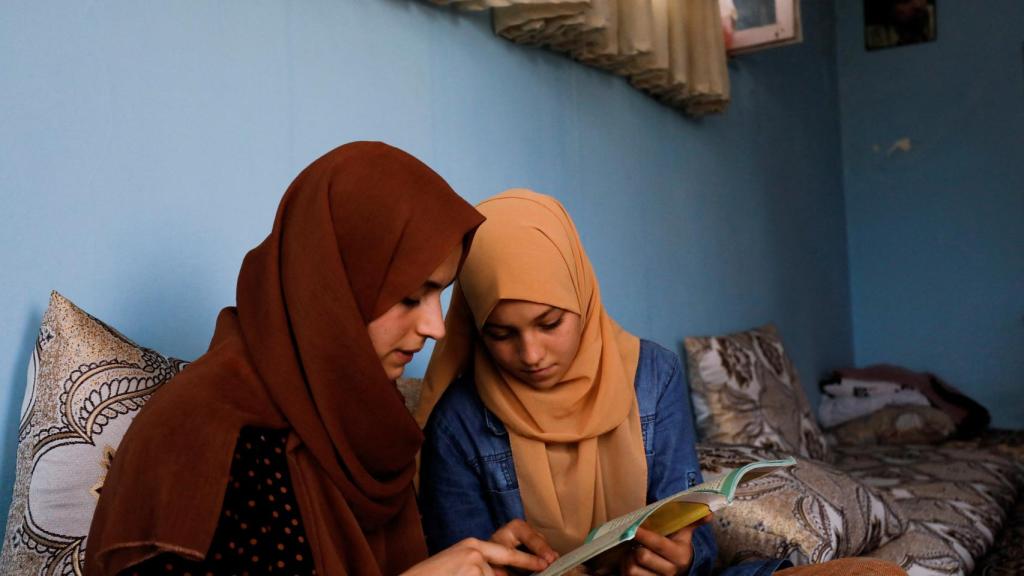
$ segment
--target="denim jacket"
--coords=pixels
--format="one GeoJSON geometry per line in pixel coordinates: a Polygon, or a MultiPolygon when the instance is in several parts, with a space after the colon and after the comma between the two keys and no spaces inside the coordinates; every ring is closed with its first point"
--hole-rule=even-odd
{"type": "MultiPolygon", "coordinates": [[[[419,501],[429,550],[435,553],[469,536],[486,540],[500,527],[513,519],[525,517],[508,435],[504,424],[482,404],[471,378],[461,377],[450,386],[434,409],[425,430],[426,439],[422,451],[419,501]]],[[[647,503],[653,502],[700,483],[702,479],[695,448],[696,439],[688,394],[678,356],[653,342],[642,340],[635,384],[648,471],[647,503]]],[[[689,574],[703,576],[711,574],[718,553],[711,527],[706,525],[696,529],[693,538],[694,559],[689,574]]],[[[782,560],[750,562],[727,569],[723,574],[731,576],[763,576],[788,563],[782,560]]]]}

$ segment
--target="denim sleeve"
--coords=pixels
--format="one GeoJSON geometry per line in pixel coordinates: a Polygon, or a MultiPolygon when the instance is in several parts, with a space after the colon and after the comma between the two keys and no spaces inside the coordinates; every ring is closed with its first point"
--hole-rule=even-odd
{"type": "Polygon", "coordinates": [[[424,531],[430,553],[434,554],[468,537],[488,540],[498,528],[491,516],[482,485],[469,459],[460,448],[456,436],[443,419],[432,417],[425,430],[425,440],[421,454],[420,483],[419,501],[424,531]]]}
{"type": "MultiPolygon", "coordinates": [[[[655,500],[666,497],[702,482],[699,463],[695,448],[696,438],[688,393],[682,378],[683,372],[681,362],[676,354],[664,349],[662,356],[656,364],[659,378],[665,383],[657,403],[655,430],[656,442],[654,464],[656,469],[648,472],[654,481],[651,488],[655,500]]],[[[710,526],[704,525],[695,530],[692,538],[693,558],[689,574],[693,576],[707,576],[711,574],[717,558],[717,546],[710,526]]]]}
{"type": "Polygon", "coordinates": [[[699,462],[696,451],[696,438],[688,393],[682,378],[683,370],[678,356],[662,348],[662,356],[656,364],[659,378],[663,383],[658,386],[661,390],[657,403],[655,427],[655,470],[650,471],[653,482],[650,488],[653,498],[648,498],[652,501],[666,497],[702,482],[699,462]]]}

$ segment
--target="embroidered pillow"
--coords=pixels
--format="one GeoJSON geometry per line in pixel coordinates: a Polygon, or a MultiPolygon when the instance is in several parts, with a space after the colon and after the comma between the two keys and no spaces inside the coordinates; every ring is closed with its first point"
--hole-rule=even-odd
{"type": "Polygon", "coordinates": [[[154,391],[184,367],[185,363],[138,346],[54,291],[29,364],[27,387],[21,411],[15,485],[0,562],[1,574],[82,574],[87,533],[109,464],[129,424],[154,391]]]}
{"type": "MultiPolygon", "coordinates": [[[[739,488],[733,504],[715,514],[713,528],[719,549],[719,561],[726,566],[752,559],[787,558],[796,565],[822,562],[870,552],[903,534],[907,527],[907,521],[891,501],[866,484],[827,464],[797,457],[797,465],[748,482],[739,488]]],[[[775,459],[783,455],[770,450],[751,447],[700,444],[697,449],[705,479],[713,478],[756,459],[775,459]]]]}
{"type": "Polygon", "coordinates": [[[698,430],[703,441],[711,443],[758,446],[815,459],[827,459],[825,438],[813,416],[793,365],[784,350],[782,343],[774,326],[769,325],[756,329],[718,337],[690,337],[685,339],[690,387],[698,430]]]}

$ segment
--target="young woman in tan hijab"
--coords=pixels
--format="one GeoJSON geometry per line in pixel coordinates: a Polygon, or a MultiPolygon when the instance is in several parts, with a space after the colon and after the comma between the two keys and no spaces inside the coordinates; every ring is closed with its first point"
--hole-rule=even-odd
{"type": "Polygon", "coordinates": [[[88,538],[86,565],[89,576],[124,574],[281,574],[359,575],[491,573],[491,565],[540,570],[555,554],[522,522],[498,529],[492,542],[466,539],[428,560],[412,483],[422,435],[393,382],[427,339],[444,336],[439,294],[453,279],[482,215],[456,195],[437,174],[408,154],[384,144],[360,142],[343,146],[318,159],[298,176],[282,199],[271,234],[245,257],[238,280],[237,306],[222,310],[209,351],[154,395],[123,439],[107,477],[88,538]],[[540,557],[513,548],[523,542],[540,557]]]}
{"type": "MultiPolygon", "coordinates": [[[[426,426],[420,477],[420,500],[428,546],[437,551],[467,536],[483,537],[510,520],[522,519],[538,530],[558,553],[564,553],[583,543],[588,532],[606,521],[701,482],[689,403],[677,354],[625,331],[605,311],[596,277],[570,217],[556,199],[526,190],[509,190],[478,205],[487,220],[478,230],[458,279],[446,322],[448,336],[437,344],[427,370],[417,419],[426,426]]],[[[711,574],[717,552],[710,526],[696,524],[667,537],[641,529],[637,534],[637,547],[624,559],[621,574],[635,575],[711,574]]],[[[728,575],[762,575],[789,565],[785,560],[754,561],[726,569],[728,575]]],[[[858,574],[902,574],[895,572],[851,572],[858,574]]]]}

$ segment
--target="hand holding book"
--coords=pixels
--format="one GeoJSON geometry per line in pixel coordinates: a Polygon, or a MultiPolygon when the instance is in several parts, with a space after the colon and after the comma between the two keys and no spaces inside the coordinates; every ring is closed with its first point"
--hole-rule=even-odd
{"type": "Polygon", "coordinates": [[[687,572],[694,559],[692,540],[695,529],[710,522],[712,516],[709,512],[706,516],[672,533],[665,535],[643,527],[638,528],[634,540],[637,546],[632,549],[623,562],[619,574],[630,574],[648,572],[661,575],[673,575],[687,572]]]}
{"type": "MultiPolygon", "coordinates": [[[[548,565],[557,560],[558,554],[547,542],[542,535],[522,519],[515,519],[501,527],[491,536],[490,541],[514,550],[519,550],[533,555],[542,560],[548,565]]],[[[495,576],[501,576],[509,572],[500,568],[495,568],[495,576]]]]}
{"type": "MultiPolygon", "coordinates": [[[[635,542],[641,528],[658,535],[665,536],[673,534],[709,516],[712,512],[723,508],[732,502],[737,487],[742,483],[768,474],[778,468],[795,465],[796,461],[792,457],[783,460],[757,461],[738,468],[721,477],[708,481],[603,524],[592,531],[584,544],[560,558],[537,576],[557,576],[580,573],[573,570],[583,567],[587,574],[617,574],[632,552],[631,542],[635,542]]],[[[693,534],[691,528],[679,537],[686,537],[693,534]]]]}

